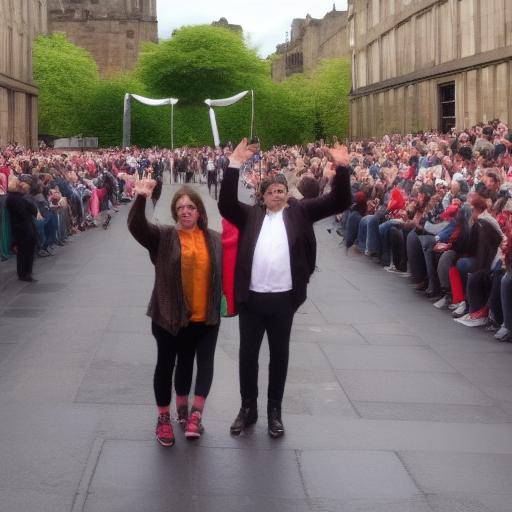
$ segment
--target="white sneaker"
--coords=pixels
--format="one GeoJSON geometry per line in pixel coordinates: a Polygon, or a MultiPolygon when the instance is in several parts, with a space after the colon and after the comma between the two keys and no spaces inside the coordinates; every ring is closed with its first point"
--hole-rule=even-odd
{"type": "Polygon", "coordinates": [[[385,266],[383,267],[385,271],[390,272],[397,272],[397,270],[393,263],[388,266],[385,266]]]}
{"type": "Polygon", "coordinates": [[[500,341],[506,338],[510,333],[510,332],[503,324],[500,328],[494,335],[495,338],[500,341]]]}
{"type": "Polygon", "coordinates": [[[448,306],[448,309],[452,311],[456,309],[461,303],[461,302],[457,303],[453,303],[448,306]]]}
{"type": "Polygon", "coordinates": [[[449,305],[449,300],[447,295],[444,295],[443,297],[434,303],[433,304],[434,307],[438,309],[444,309],[448,307],[449,305]]]}
{"type": "Polygon", "coordinates": [[[454,310],[453,309],[452,315],[456,318],[463,316],[467,306],[465,301],[461,301],[463,302],[460,302],[454,310]]]}
{"type": "Polygon", "coordinates": [[[462,316],[454,318],[454,321],[460,323],[461,323],[466,320],[468,320],[470,319],[470,315],[471,314],[467,313],[462,316]]]}
{"type": "Polygon", "coordinates": [[[466,314],[465,316],[454,320],[468,327],[477,327],[482,326],[486,324],[488,320],[488,318],[469,318],[471,317],[466,318],[466,314]]]}

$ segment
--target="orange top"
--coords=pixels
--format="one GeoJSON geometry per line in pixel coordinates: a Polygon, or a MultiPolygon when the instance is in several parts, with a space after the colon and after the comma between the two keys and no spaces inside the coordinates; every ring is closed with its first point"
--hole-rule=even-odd
{"type": "Polygon", "coordinates": [[[178,230],[181,247],[181,271],[184,297],[188,308],[191,313],[190,321],[197,322],[205,322],[207,315],[208,293],[209,289],[210,271],[210,257],[204,233],[200,228],[196,227],[193,231],[178,230]]]}

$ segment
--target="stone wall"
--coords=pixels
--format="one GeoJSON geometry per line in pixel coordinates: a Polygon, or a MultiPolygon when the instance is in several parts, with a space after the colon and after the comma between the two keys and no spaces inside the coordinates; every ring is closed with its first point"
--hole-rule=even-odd
{"type": "Polygon", "coordinates": [[[0,147],[4,146],[9,142],[15,141],[28,147],[37,147],[38,126],[37,121],[37,89],[33,82],[32,73],[32,48],[34,38],[40,33],[46,33],[46,0],[0,0],[0,62],[0,147]]]}
{"type": "Polygon", "coordinates": [[[512,2],[501,0],[379,0],[350,0],[349,5],[349,36],[353,53],[353,90],[351,96],[351,135],[356,138],[378,136],[391,131],[407,132],[425,129],[441,129],[439,88],[448,83],[455,83],[455,126],[459,129],[498,117],[509,123],[512,119],[512,2]]]}
{"type": "Polygon", "coordinates": [[[294,73],[307,72],[314,70],[322,59],[347,56],[350,54],[347,29],[347,12],[332,10],[322,19],[315,19],[308,16],[304,19],[293,19],[291,27],[291,40],[278,46],[272,64],[272,78],[276,81],[281,81],[294,73]]]}
{"type": "Polygon", "coordinates": [[[158,37],[157,33],[156,0],[78,0],[48,0],[48,28],[50,32],[64,32],[73,43],[88,50],[92,54],[98,65],[100,72],[103,76],[109,76],[118,72],[131,69],[137,61],[140,45],[144,41],[157,41],[158,37]]]}

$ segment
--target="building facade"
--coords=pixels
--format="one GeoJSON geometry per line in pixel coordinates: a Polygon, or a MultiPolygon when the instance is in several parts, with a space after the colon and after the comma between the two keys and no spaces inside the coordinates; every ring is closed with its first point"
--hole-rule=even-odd
{"type": "Polygon", "coordinates": [[[241,25],[234,24],[230,24],[226,18],[225,17],[221,17],[218,21],[215,21],[210,24],[214,26],[227,29],[239,34],[242,36],[243,34],[243,29],[241,25]]]}
{"type": "Polygon", "coordinates": [[[314,19],[308,14],[305,19],[294,19],[291,26],[290,41],[277,46],[276,53],[272,62],[272,77],[274,81],[280,82],[292,74],[313,71],[322,59],[330,58],[345,57],[350,55],[347,26],[348,16],[346,11],[338,11],[334,8],[321,19],[314,19]]]}
{"type": "Polygon", "coordinates": [[[406,133],[420,130],[437,129],[447,132],[452,128],[466,128],[479,122],[497,118],[512,123],[512,0],[349,0],[349,36],[352,53],[353,88],[350,99],[351,111],[351,136],[355,138],[376,137],[392,132],[406,133]]]}
{"type": "Polygon", "coordinates": [[[48,0],[48,32],[64,32],[71,42],[88,50],[96,61],[100,72],[104,76],[109,76],[118,72],[131,69],[137,60],[141,43],[145,41],[158,42],[158,32],[156,6],[156,0],[48,0]]]}
{"type": "Polygon", "coordinates": [[[38,91],[33,82],[32,73],[32,48],[35,37],[40,33],[46,33],[46,0],[0,0],[0,147],[4,146],[11,142],[16,142],[27,147],[37,147],[38,137],[38,110],[37,101],[38,91]]]}

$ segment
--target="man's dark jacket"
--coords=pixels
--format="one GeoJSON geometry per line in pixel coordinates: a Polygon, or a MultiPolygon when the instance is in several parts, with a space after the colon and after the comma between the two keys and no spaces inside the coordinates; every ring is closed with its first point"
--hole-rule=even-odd
{"type": "Polygon", "coordinates": [[[25,197],[25,195],[19,192],[8,192],[5,205],[10,215],[11,228],[13,241],[16,243],[20,243],[24,241],[32,241],[36,239],[36,234],[35,221],[38,211],[34,203],[25,197]]]}
{"type": "MultiPolygon", "coordinates": [[[[350,173],[348,167],[338,167],[332,182],[331,192],[317,198],[298,201],[290,199],[283,213],[283,217],[288,239],[291,271],[293,304],[296,309],[305,301],[307,285],[316,263],[316,241],[313,228],[314,222],[346,210],[351,204],[350,173]]],[[[250,206],[238,201],[238,189],[239,169],[228,168],[224,174],[219,197],[219,210],[222,216],[238,227],[240,233],[235,274],[235,300],[238,305],[248,301],[254,252],[257,241],[266,213],[265,207],[260,205],[250,206]]]]}

